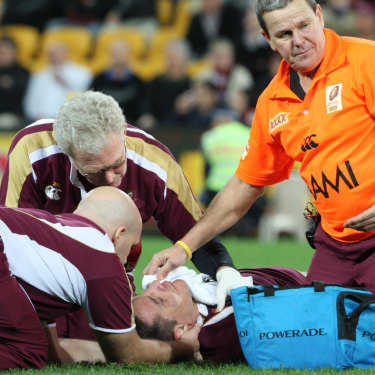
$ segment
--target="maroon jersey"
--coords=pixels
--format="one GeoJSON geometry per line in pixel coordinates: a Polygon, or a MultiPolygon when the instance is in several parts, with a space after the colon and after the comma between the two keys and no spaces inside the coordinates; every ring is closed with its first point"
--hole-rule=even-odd
{"type": "MultiPolygon", "coordinates": [[[[10,207],[29,207],[43,209],[55,214],[63,212],[73,212],[82,198],[95,186],[81,176],[67,155],[61,152],[56,143],[53,136],[53,120],[40,120],[20,131],[14,138],[8,153],[8,159],[0,189],[0,203],[10,207]]],[[[138,208],[144,222],[154,217],[161,232],[169,239],[174,242],[183,237],[199,218],[202,214],[184,174],[182,170],[168,149],[149,134],[130,125],[127,125],[126,139],[127,151],[127,171],[119,188],[131,196],[138,208]]]]}
{"type": "Polygon", "coordinates": [[[47,212],[35,209],[26,209],[8,208],[0,206],[0,231],[10,270],[23,287],[33,303],[40,319],[45,320],[52,320],[69,312],[82,308],[85,312],[91,328],[105,332],[122,333],[135,329],[133,312],[131,303],[132,289],[123,266],[108,236],[96,224],[85,218],[72,214],[66,214],[55,216],[47,212]]]}
{"type": "MultiPolygon", "coordinates": [[[[215,308],[208,307],[208,315],[205,320],[199,335],[200,351],[204,359],[208,360],[223,361],[244,359],[237,332],[232,305],[224,308],[219,314],[215,308]]],[[[299,272],[290,268],[277,267],[263,268],[240,269],[241,276],[252,276],[254,285],[265,285],[267,284],[285,286],[302,285],[307,283],[305,277],[299,272]]]]}

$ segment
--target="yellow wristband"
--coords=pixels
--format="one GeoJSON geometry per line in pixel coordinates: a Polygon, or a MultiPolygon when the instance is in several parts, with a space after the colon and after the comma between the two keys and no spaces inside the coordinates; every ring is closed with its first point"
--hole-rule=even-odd
{"type": "Polygon", "coordinates": [[[186,250],[187,256],[187,260],[190,260],[192,258],[192,254],[191,250],[188,245],[184,242],[180,240],[175,243],[176,244],[177,244],[184,248],[185,252],[186,250]]]}

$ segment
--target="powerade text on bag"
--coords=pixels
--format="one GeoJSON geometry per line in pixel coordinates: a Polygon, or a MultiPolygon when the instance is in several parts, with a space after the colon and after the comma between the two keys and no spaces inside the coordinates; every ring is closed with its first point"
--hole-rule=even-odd
{"type": "Polygon", "coordinates": [[[331,367],[337,369],[343,369],[351,367],[367,368],[375,365],[375,295],[361,288],[348,288],[343,286],[313,282],[312,286],[280,287],[274,286],[242,287],[231,290],[231,296],[238,333],[243,353],[250,366],[256,369],[271,368],[285,368],[314,369],[324,367],[331,367]]]}

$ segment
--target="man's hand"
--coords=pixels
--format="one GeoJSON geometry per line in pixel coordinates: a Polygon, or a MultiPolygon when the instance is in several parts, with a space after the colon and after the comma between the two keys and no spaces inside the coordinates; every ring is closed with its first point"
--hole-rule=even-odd
{"type": "Polygon", "coordinates": [[[216,295],[217,293],[217,310],[220,311],[224,308],[225,304],[226,297],[230,294],[230,290],[242,286],[253,286],[252,277],[243,277],[238,271],[233,268],[229,267],[223,267],[218,271],[216,275],[218,283],[217,290],[216,295]]]}
{"type": "Polygon", "coordinates": [[[164,279],[168,274],[172,270],[184,264],[187,260],[187,254],[183,247],[176,244],[171,247],[154,254],[150,262],[143,271],[141,275],[153,275],[158,271],[157,275],[157,279],[160,281],[164,279]],[[158,270],[160,266],[160,270],[158,270]]]}
{"type": "Polygon", "coordinates": [[[359,231],[368,232],[374,229],[375,229],[375,205],[365,211],[354,217],[349,219],[345,224],[344,222],[344,228],[350,228],[355,229],[359,231]]]}

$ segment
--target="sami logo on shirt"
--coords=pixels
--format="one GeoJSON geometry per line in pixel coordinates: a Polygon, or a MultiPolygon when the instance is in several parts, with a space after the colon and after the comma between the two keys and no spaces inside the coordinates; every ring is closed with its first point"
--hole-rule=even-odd
{"type": "Polygon", "coordinates": [[[269,120],[269,130],[272,131],[280,126],[284,125],[284,124],[288,123],[288,113],[286,112],[280,112],[273,118],[269,120]]]}

